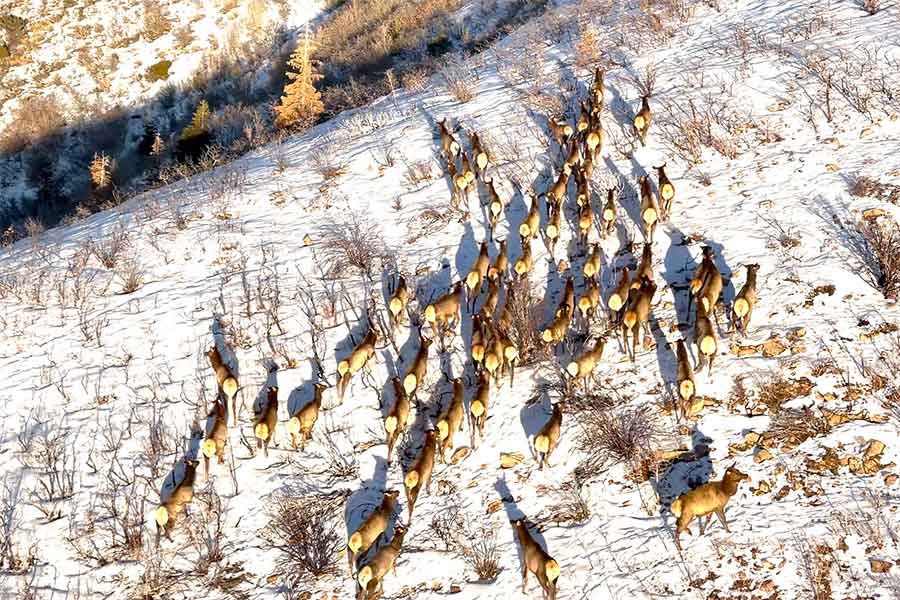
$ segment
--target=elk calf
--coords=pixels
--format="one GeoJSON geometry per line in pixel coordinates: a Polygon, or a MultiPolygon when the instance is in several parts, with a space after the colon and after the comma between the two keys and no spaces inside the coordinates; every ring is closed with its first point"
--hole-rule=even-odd
{"type": "Polygon", "coordinates": [[[356,600],[367,600],[378,596],[377,591],[381,587],[383,577],[391,570],[396,576],[396,561],[401,551],[403,540],[407,530],[403,525],[398,523],[394,528],[394,536],[390,543],[380,548],[370,560],[359,571],[357,580],[360,585],[360,590],[356,600]]]}
{"type": "Polygon", "coordinates": [[[265,404],[259,408],[255,415],[255,419],[254,432],[257,439],[257,449],[263,448],[265,456],[268,457],[268,449],[269,445],[274,439],[275,430],[277,422],[278,404],[278,387],[274,386],[269,386],[267,392],[267,398],[265,404]]]}
{"type": "Polygon", "coordinates": [[[692,536],[689,526],[694,517],[700,517],[700,535],[705,534],[705,529],[713,513],[719,518],[726,532],[730,533],[724,511],[726,505],[732,496],[736,494],[740,481],[749,480],[747,475],[731,465],[726,471],[722,480],[707,483],[682,495],[671,504],[671,511],[677,519],[675,534],[675,544],[680,553],[681,547],[679,539],[681,532],[685,531],[692,536]],[[705,515],[706,521],[701,520],[705,515]]]}
{"type": "Polygon", "coordinates": [[[525,522],[520,519],[511,522],[516,532],[522,551],[523,558],[522,593],[526,594],[527,578],[529,571],[535,574],[544,592],[544,599],[549,600],[555,600],[557,592],[557,583],[560,573],[559,565],[540,545],[531,535],[525,522]]]}
{"type": "Polygon", "coordinates": [[[404,477],[404,482],[408,506],[408,519],[411,523],[414,506],[423,485],[430,495],[430,482],[434,464],[436,448],[436,431],[432,429],[425,433],[424,443],[418,454],[408,468],[404,477]]]}
{"type": "Polygon", "coordinates": [[[356,558],[364,554],[385,531],[391,519],[399,492],[392,489],[384,492],[380,505],[368,515],[360,525],[348,538],[347,544],[350,573],[352,578],[356,558]]]}
{"type": "Polygon", "coordinates": [[[297,437],[300,436],[300,449],[304,450],[307,443],[311,438],[313,429],[317,421],[323,397],[323,392],[328,386],[323,383],[315,383],[314,387],[312,400],[297,410],[295,414],[291,416],[286,426],[287,431],[291,436],[292,449],[297,449],[297,437]]]}
{"type": "Polygon", "coordinates": [[[731,327],[732,331],[739,330],[742,336],[746,335],[753,309],[757,300],[757,274],[760,267],[759,264],[750,264],[746,266],[747,272],[747,278],[745,283],[736,297],[733,303],[731,319],[731,327]]]}

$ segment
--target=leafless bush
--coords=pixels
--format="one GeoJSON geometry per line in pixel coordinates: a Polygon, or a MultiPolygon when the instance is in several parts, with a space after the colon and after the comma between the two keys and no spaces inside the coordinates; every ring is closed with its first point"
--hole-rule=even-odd
{"type": "Polygon", "coordinates": [[[682,160],[692,165],[701,163],[704,148],[709,148],[728,158],[733,159],[739,155],[739,133],[746,127],[747,119],[738,115],[731,106],[727,92],[719,94],[708,94],[699,103],[690,98],[685,105],[674,99],[663,99],[659,125],[658,134],[682,160]]]}
{"type": "Polygon", "coordinates": [[[195,570],[200,574],[214,579],[219,564],[225,556],[223,552],[224,524],[222,501],[214,486],[210,485],[196,492],[192,499],[190,515],[187,528],[188,536],[195,550],[200,558],[195,562],[195,570]]]}
{"type": "Polygon", "coordinates": [[[40,453],[40,465],[35,469],[38,475],[36,486],[32,491],[30,497],[32,506],[41,512],[47,522],[53,521],[63,516],[61,506],[63,502],[71,498],[74,494],[75,486],[76,460],[71,445],[66,444],[66,437],[63,433],[49,444],[46,443],[47,437],[42,438],[37,447],[44,448],[40,453]]]}
{"type": "Polygon", "coordinates": [[[490,528],[476,525],[460,511],[458,503],[449,502],[446,509],[435,514],[429,524],[429,531],[434,541],[443,546],[444,551],[451,552],[463,559],[473,570],[480,580],[493,580],[500,573],[499,561],[500,557],[495,534],[490,528]]]}
{"type": "Polygon", "coordinates": [[[122,294],[130,294],[135,292],[143,285],[144,279],[144,272],[142,266],[135,258],[126,262],[117,269],[117,274],[122,282],[122,294]]]}
{"type": "Polygon", "coordinates": [[[169,20],[163,13],[162,4],[155,2],[144,2],[143,7],[143,22],[144,28],[143,32],[149,41],[154,41],[169,32],[171,28],[171,24],[169,20]]]}
{"type": "Polygon", "coordinates": [[[364,276],[369,277],[380,270],[380,262],[388,253],[378,225],[354,214],[349,220],[343,223],[326,224],[319,229],[317,237],[320,250],[319,256],[329,277],[341,277],[348,266],[358,269],[364,276]]]}
{"type": "Polygon", "coordinates": [[[466,524],[465,520],[459,509],[459,504],[455,502],[449,502],[444,510],[435,512],[429,525],[429,531],[432,537],[439,543],[443,545],[445,551],[449,552],[458,550],[458,543],[460,532],[465,528],[466,524]]]}
{"type": "Polygon", "coordinates": [[[885,183],[880,182],[874,178],[866,176],[860,176],[853,180],[850,188],[850,192],[853,196],[860,197],[876,198],[880,200],[894,204],[900,204],[900,185],[885,183]]]}
{"type": "Polygon", "coordinates": [[[875,15],[880,11],[882,7],[881,0],[860,0],[860,4],[863,9],[870,15],[875,15]]]}
{"type": "Polygon", "coordinates": [[[271,520],[268,527],[260,533],[279,553],[276,564],[286,576],[289,585],[338,572],[338,554],[343,546],[333,514],[334,508],[331,503],[316,497],[295,498],[281,494],[272,496],[268,510],[271,520]]]}
{"type": "Polygon", "coordinates": [[[460,102],[465,103],[474,99],[475,95],[472,85],[476,76],[473,70],[469,68],[464,59],[459,58],[449,62],[441,71],[442,76],[448,89],[455,98],[460,102]]]}
{"type": "Polygon", "coordinates": [[[317,436],[317,440],[326,450],[325,458],[326,462],[324,474],[328,476],[329,483],[333,485],[338,482],[356,478],[359,474],[359,461],[352,448],[352,444],[346,433],[340,435],[334,431],[317,436]]]}
{"type": "Polygon", "coordinates": [[[495,532],[487,527],[482,527],[471,540],[473,540],[464,555],[465,562],[473,569],[481,581],[489,581],[495,579],[501,570],[499,565],[500,559],[500,554],[497,544],[495,532]]]}
{"type": "Polygon", "coordinates": [[[509,285],[506,304],[503,310],[511,316],[509,334],[518,349],[519,356],[518,360],[520,365],[526,365],[535,361],[543,345],[540,335],[540,331],[543,308],[541,299],[534,292],[530,281],[527,277],[514,279],[509,285]]]}
{"type": "Polygon", "coordinates": [[[633,86],[637,89],[642,96],[652,96],[656,86],[658,68],[655,62],[651,62],[644,66],[643,72],[634,75],[630,75],[628,79],[633,86]]]}
{"type": "Polygon", "coordinates": [[[120,224],[115,227],[104,240],[96,241],[91,241],[91,247],[92,253],[103,266],[108,269],[113,269],[117,263],[124,250],[129,246],[130,242],[128,234],[124,227],[120,224]]]}
{"type": "Polygon", "coordinates": [[[768,431],[771,436],[781,443],[786,443],[797,445],[810,438],[828,434],[832,428],[830,422],[820,414],[808,408],[802,409],[782,409],[771,419],[768,431]]]}
{"type": "Polygon", "coordinates": [[[653,456],[653,451],[662,434],[660,423],[651,406],[643,406],[635,408],[620,408],[613,410],[599,408],[582,412],[576,442],[578,449],[587,456],[578,468],[580,482],[599,474],[614,463],[623,462],[632,467],[638,467],[653,456]]]}
{"type": "Polygon", "coordinates": [[[405,180],[409,186],[415,188],[424,183],[431,181],[434,177],[432,170],[432,164],[428,161],[422,161],[408,164],[405,175],[405,180]]]}
{"type": "Polygon", "coordinates": [[[834,558],[832,549],[822,541],[814,542],[810,540],[803,534],[795,534],[795,551],[798,556],[802,571],[804,588],[806,593],[811,600],[828,600],[832,599],[831,578],[831,571],[834,558]]]}
{"type": "Polygon", "coordinates": [[[18,521],[20,504],[19,498],[21,489],[21,479],[13,479],[7,473],[0,484],[0,568],[4,567],[17,571],[21,570],[20,560],[14,539],[19,527],[18,521]]]}
{"type": "Polygon", "coordinates": [[[547,522],[559,525],[572,523],[579,524],[586,522],[590,517],[590,508],[584,497],[581,483],[576,481],[566,481],[559,488],[559,501],[549,506],[546,510],[546,514],[538,518],[538,522],[547,522]]]}
{"type": "Polygon", "coordinates": [[[429,71],[424,68],[419,68],[413,67],[404,71],[402,75],[402,82],[405,88],[411,92],[417,92],[425,89],[429,80],[429,71]]]}
{"type": "Polygon", "coordinates": [[[896,299],[900,290],[900,226],[893,220],[880,219],[875,221],[862,221],[859,225],[859,231],[865,243],[861,248],[864,254],[863,260],[879,289],[887,299],[896,299]]]}
{"type": "Polygon", "coordinates": [[[327,181],[331,180],[346,173],[346,166],[338,163],[336,159],[336,148],[331,145],[327,145],[311,156],[314,169],[318,173],[327,181]]]}

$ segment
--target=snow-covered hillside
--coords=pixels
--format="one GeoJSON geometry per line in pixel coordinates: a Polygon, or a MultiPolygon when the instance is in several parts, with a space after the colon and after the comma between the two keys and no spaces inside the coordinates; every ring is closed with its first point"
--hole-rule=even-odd
{"type": "MultiPolygon", "coordinates": [[[[510,520],[526,517],[560,569],[558,598],[889,598],[900,594],[897,499],[897,307],[878,290],[859,222],[893,220],[900,177],[900,89],[897,82],[899,8],[888,2],[872,16],[855,1],[614,2],[586,0],[557,6],[468,62],[461,79],[473,96],[465,103],[436,77],[426,92],[396,94],[223,167],[9,247],[0,256],[0,480],[0,595],[32,597],[350,598],[356,591],[342,555],[334,572],[286,587],[297,571],[273,542],[279,502],[308,499],[327,512],[342,544],[386,489],[399,489],[398,520],[409,526],[394,573],[384,577],[384,597],[521,598],[521,552],[510,520]],[[522,254],[517,233],[532,200],[550,189],[563,163],[545,116],[563,108],[573,125],[597,64],[605,69],[604,145],[590,184],[596,217],[614,185],[619,212],[613,236],[588,235],[603,248],[602,298],[613,292],[622,266],[642,259],[638,178],[663,163],[677,191],[671,216],[654,235],[651,338],[629,363],[600,309],[589,330],[580,322],[550,358],[521,366],[492,391],[484,440],[453,464],[435,464],[430,494],[422,492],[409,522],[403,470],[448,397],[446,376],[464,378],[468,403],[475,385],[469,353],[471,318],[465,307],[458,335],[435,341],[408,438],[388,465],[382,417],[393,396],[390,377],[407,372],[419,347],[417,331],[403,323],[391,340],[379,339],[374,365],[353,377],[342,404],[329,387],[310,445],[292,450],[287,419],[311,397],[318,357],[329,381],[365,330],[366,310],[384,324],[390,276],[399,269],[415,292],[413,313],[466,277],[489,230],[479,181],[467,215],[454,208],[436,123],[447,117],[466,150],[469,130],[479,132],[492,157],[488,171],[505,206],[494,239],[508,239],[510,263],[522,254]],[[715,367],[695,374],[704,405],[697,416],[679,419],[671,409],[676,377],[675,341],[694,338],[687,291],[704,244],[712,248],[725,284],[715,367]],[[217,385],[205,353],[214,343],[224,350],[240,381],[238,424],[229,428],[225,463],[198,467],[192,503],[157,548],[154,517],[160,499],[183,474],[182,456],[196,457],[217,385]],[[590,395],[568,402],[551,466],[540,470],[532,456],[532,439],[561,393],[558,370],[585,344],[585,334],[610,336],[590,395]],[[682,553],[674,547],[671,501],[689,488],[720,477],[731,464],[750,476],[726,506],[730,534],[714,519],[704,537],[681,535],[682,553]],[[759,264],[758,300],[746,339],[728,332],[729,311],[750,264],[759,264]],[[638,418],[637,465],[606,451],[594,424],[617,424],[627,417],[638,418]],[[252,410],[266,401],[269,386],[278,386],[278,426],[267,456],[256,448],[252,410]],[[631,126],[645,84],[655,76],[647,147],[636,141],[631,126]],[[494,544],[500,573],[480,582],[466,552],[482,555],[494,544]]],[[[580,297],[586,248],[575,240],[577,210],[572,180],[555,257],[535,238],[531,284],[542,303],[541,326],[552,320],[569,273],[580,297]]],[[[526,596],[541,597],[537,578],[530,574],[526,596]]],[[[468,422],[455,447],[470,447],[468,422]]]]}

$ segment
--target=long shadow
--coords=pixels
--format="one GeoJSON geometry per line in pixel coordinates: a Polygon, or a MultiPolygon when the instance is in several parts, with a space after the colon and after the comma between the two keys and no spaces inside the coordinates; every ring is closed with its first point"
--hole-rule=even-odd
{"type": "Polygon", "coordinates": [[[611,174],[621,182],[621,187],[619,196],[617,200],[619,208],[625,211],[637,231],[643,232],[642,222],[640,216],[640,196],[637,184],[637,178],[628,178],[623,175],[621,171],[612,159],[608,155],[604,155],[604,163],[611,174]]]}
{"type": "MultiPolygon", "coordinates": [[[[353,533],[362,523],[371,511],[379,506],[386,488],[388,469],[388,465],[384,457],[374,454],[375,465],[371,477],[361,482],[360,487],[348,497],[345,505],[344,518],[346,529],[346,537],[353,533]]],[[[395,516],[398,512],[396,509],[399,504],[395,506],[395,516]]]]}
{"type": "Polygon", "coordinates": [[[697,265],[697,260],[691,253],[687,245],[688,240],[680,229],[671,224],[667,231],[670,241],[668,249],[663,261],[664,269],[661,274],[667,283],[672,293],[672,300],[680,330],[685,330],[691,318],[687,313],[687,294],[681,292],[689,292],[689,282],[697,265]],[[682,298],[682,303],[679,307],[679,298],[682,298]]]}
{"type": "Polygon", "coordinates": [[[526,402],[520,410],[519,417],[523,430],[527,439],[532,439],[546,423],[552,414],[552,401],[545,387],[539,389],[538,401],[534,402],[526,402]]]}
{"type": "Polygon", "coordinates": [[[424,308],[438,297],[449,291],[452,280],[452,270],[449,260],[443,256],[440,269],[431,271],[418,276],[416,280],[415,291],[415,295],[418,306],[424,308]]]}
{"type": "Polygon", "coordinates": [[[254,415],[258,414],[262,409],[267,401],[268,395],[268,388],[271,386],[278,387],[278,371],[277,366],[270,358],[262,362],[267,374],[265,379],[258,391],[252,407],[254,415]]]}
{"type": "Polygon", "coordinates": [[[732,280],[734,274],[731,268],[728,264],[725,258],[724,245],[713,240],[707,240],[706,245],[710,246],[714,252],[716,266],[723,278],[723,286],[721,295],[721,299],[724,305],[726,318],[727,320],[728,309],[732,304],[735,297],[736,293],[732,280]]]}
{"type": "MultiPolygon", "coordinates": [[[[507,483],[505,477],[497,479],[494,486],[503,505],[507,518],[510,523],[508,530],[512,536],[513,542],[518,551],[520,565],[524,559],[522,549],[518,542],[518,538],[514,529],[511,524],[515,520],[524,520],[527,524],[531,523],[524,512],[519,508],[507,483]]],[[[534,540],[546,551],[547,549],[547,543],[542,533],[534,526],[529,529],[534,540]]]]}
{"type": "Polygon", "coordinates": [[[473,264],[477,255],[479,243],[475,237],[474,231],[470,222],[464,223],[464,231],[457,248],[454,263],[458,278],[463,278],[467,275],[473,264]]]}
{"type": "Polygon", "coordinates": [[[692,449],[674,458],[664,471],[660,472],[659,477],[655,477],[651,474],[650,482],[660,500],[660,512],[661,524],[665,527],[666,515],[670,513],[671,502],[688,491],[710,481],[713,471],[712,459],[709,454],[711,440],[695,425],[691,432],[692,449]]]}

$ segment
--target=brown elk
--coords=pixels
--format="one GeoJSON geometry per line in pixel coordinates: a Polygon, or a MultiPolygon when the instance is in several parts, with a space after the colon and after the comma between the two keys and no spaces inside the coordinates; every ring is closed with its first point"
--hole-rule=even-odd
{"type": "Polygon", "coordinates": [[[641,108],[635,117],[633,123],[636,133],[641,139],[642,146],[646,146],[646,140],[651,122],[651,112],[649,104],[649,96],[643,96],[641,108]]]}
{"type": "Polygon", "coordinates": [[[731,465],[726,471],[722,480],[709,482],[680,496],[671,504],[671,511],[676,518],[675,543],[677,549],[681,552],[680,535],[684,530],[691,536],[689,527],[692,520],[696,517],[700,517],[700,536],[704,535],[706,527],[714,512],[727,532],[731,533],[728,527],[724,509],[730,498],[736,494],[740,483],[745,480],[750,480],[747,475],[731,465]],[[706,517],[705,523],[702,517],[706,517]]]}
{"type": "Polygon", "coordinates": [[[338,362],[337,368],[338,372],[337,392],[340,402],[343,402],[344,395],[350,380],[358,371],[367,366],[369,361],[372,360],[375,354],[375,345],[377,341],[377,332],[371,324],[366,334],[359,344],[353,349],[348,357],[338,362]]]}
{"type": "Polygon", "coordinates": [[[348,538],[347,544],[350,575],[352,576],[356,558],[366,553],[384,532],[389,524],[399,495],[399,491],[392,489],[384,492],[381,503],[370,513],[366,517],[360,525],[348,538]]]}
{"type": "Polygon", "coordinates": [[[522,253],[515,263],[514,270],[519,277],[523,277],[529,274],[533,267],[533,262],[530,238],[529,236],[521,235],[520,238],[522,250],[522,253]]]}
{"type": "Polygon", "coordinates": [[[547,327],[542,330],[541,337],[546,344],[553,345],[560,343],[564,340],[573,315],[566,305],[558,310],[556,316],[547,327]]]}
{"type": "Polygon", "coordinates": [[[492,280],[502,280],[507,272],[509,261],[508,262],[507,241],[506,239],[499,241],[498,253],[488,271],[488,277],[492,280]]]}
{"type": "Polygon", "coordinates": [[[439,122],[439,127],[441,142],[441,150],[449,162],[453,162],[458,155],[460,154],[461,148],[460,144],[456,141],[446,123],[446,118],[439,122]]]}
{"type": "Polygon", "coordinates": [[[644,233],[647,243],[653,244],[653,236],[656,229],[659,217],[659,208],[655,196],[650,188],[649,177],[645,175],[640,178],[641,192],[641,196],[640,215],[644,233]]]}
{"type": "Polygon", "coordinates": [[[716,334],[703,303],[698,302],[696,312],[696,317],[694,335],[694,341],[697,346],[699,355],[699,360],[695,372],[701,371],[704,366],[708,365],[708,373],[711,374],[712,365],[717,351],[717,341],[716,334]]]}
{"type": "Polygon", "coordinates": [[[540,203],[537,196],[531,195],[531,201],[530,208],[524,221],[520,224],[519,229],[520,236],[524,238],[533,238],[537,236],[540,230],[540,203]]]}
{"type": "Polygon", "coordinates": [[[590,126],[591,121],[590,117],[591,113],[584,101],[580,99],[580,112],[578,120],[576,124],[576,132],[581,133],[587,131],[590,126]]]}
{"type": "Polygon", "coordinates": [[[489,197],[488,208],[488,219],[490,227],[491,237],[496,228],[504,209],[504,204],[499,195],[494,185],[493,178],[486,181],[486,185],[489,197]]]}
{"type": "Polygon", "coordinates": [[[548,120],[549,127],[555,140],[560,148],[563,148],[568,140],[573,136],[575,131],[571,125],[564,120],[560,121],[552,117],[551,116],[548,120]]]}
{"type": "Polygon", "coordinates": [[[211,366],[214,370],[218,386],[226,396],[227,400],[231,402],[232,412],[232,422],[237,423],[237,417],[236,394],[239,388],[238,380],[234,372],[229,366],[225,364],[217,347],[214,345],[206,353],[211,366]]]}
{"type": "Polygon", "coordinates": [[[635,290],[634,299],[624,313],[622,326],[625,349],[633,363],[636,359],[636,353],[639,343],[639,334],[642,327],[647,338],[651,335],[649,327],[649,313],[652,300],[657,288],[656,284],[648,278],[644,277],[639,288],[635,290]],[[632,344],[629,352],[629,333],[632,333],[632,344]]]}
{"type": "Polygon", "coordinates": [[[589,322],[600,303],[600,285],[599,280],[595,277],[589,277],[585,279],[585,286],[584,291],[578,302],[578,307],[583,319],[589,322]]]}
{"type": "Polygon", "coordinates": [[[665,172],[665,163],[657,168],[658,174],[658,186],[660,198],[662,199],[661,205],[663,217],[667,220],[670,218],[672,205],[674,200],[675,193],[675,189],[665,172]]]}
{"type": "Polygon", "coordinates": [[[483,372],[479,378],[477,386],[473,397],[470,403],[470,428],[471,446],[475,446],[476,433],[479,439],[484,440],[484,427],[488,416],[487,413],[489,407],[490,391],[490,379],[487,372],[483,372]]]}
{"type": "Polygon", "coordinates": [[[701,262],[696,269],[694,275],[690,281],[689,285],[688,314],[690,313],[692,299],[699,294],[706,279],[707,272],[715,269],[713,250],[710,246],[702,246],[702,257],[701,262]]]}
{"type": "Polygon", "coordinates": [[[379,597],[379,590],[382,584],[382,580],[388,571],[393,571],[396,576],[396,562],[401,551],[403,540],[407,530],[403,525],[398,523],[394,528],[394,535],[390,543],[380,548],[370,560],[360,570],[357,579],[360,589],[356,600],[367,600],[379,597]]]}
{"type": "Polygon", "coordinates": [[[213,456],[217,456],[218,464],[224,464],[224,452],[228,441],[227,410],[224,398],[218,397],[214,403],[213,410],[208,414],[205,438],[201,445],[201,452],[203,456],[206,478],[208,481],[209,475],[209,461],[213,456]]]}
{"type": "MultiPolygon", "coordinates": [[[[175,484],[171,492],[155,511],[154,516],[157,528],[157,544],[162,531],[167,539],[171,540],[171,533],[178,515],[182,513],[193,498],[193,489],[198,461],[185,457],[183,461],[184,467],[184,473],[181,481],[175,484]]],[[[173,483],[175,475],[173,470],[172,475],[173,483]]]]}
{"type": "Polygon", "coordinates": [[[533,444],[534,448],[535,458],[538,462],[539,466],[539,470],[543,470],[544,465],[551,466],[549,460],[559,441],[561,430],[562,408],[562,401],[553,404],[550,418],[541,428],[535,436],[533,444]]]}
{"type": "Polygon", "coordinates": [[[451,321],[458,324],[461,300],[464,282],[459,280],[453,286],[451,290],[446,294],[442,296],[426,307],[424,313],[425,319],[436,331],[439,326],[447,327],[451,321]]]}
{"type": "Polygon", "coordinates": [[[487,275],[490,264],[490,260],[486,241],[482,241],[479,252],[465,280],[470,304],[473,309],[483,282],[487,275]]]}
{"type": "Polygon", "coordinates": [[[554,256],[555,246],[560,236],[561,230],[561,221],[562,207],[560,203],[552,202],[549,205],[549,213],[547,222],[544,233],[544,242],[547,249],[551,256],[554,256]]]}
{"type": "Polygon", "coordinates": [[[581,382],[586,389],[587,383],[587,378],[594,378],[594,370],[601,360],[606,341],[605,337],[599,337],[592,348],[584,352],[567,365],[566,370],[574,383],[581,382]]]}
{"type": "Polygon", "coordinates": [[[462,431],[465,414],[464,397],[464,388],[461,378],[455,378],[452,383],[452,387],[451,400],[439,416],[436,424],[440,447],[440,451],[439,458],[442,463],[446,463],[446,452],[453,449],[454,432],[462,431]]]}
{"type": "Polygon", "coordinates": [[[322,402],[324,389],[327,389],[327,385],[320,382],[313,385],[313,398],[307,403],[296,411],[287,422],[286,429],[291,436],[292,449],[296,449],[298,445],[297,440],[299,435],[301,450],[305,450],[305,446],[312,436],[312,431],[317,421],[322,402]]]}
{"type": "Polygon", "coordinates": [[[473,131],[470,135],[470,139],[471,143],[474,161],[479,173],[483,174],[488,166],[489,160],[488,154],[485,150],[477,133],[473,131]]]}
{"type": "Polygon", "coordinates": [[[390,464],[393,449],[398,439],[406,430],[408,423],[410,412],[410,404],[408,395],[401,382],[399,377],[392,377],[391,381],[394,393],[394,401],[390,410],[385,417],[384,422],[384,427],[386,435],[387,451],[387,463],[390,464]]]}
{"type": "Polygon", "coordinates": [[[604,238],[612,233],[614,229],[616,220],[617,210],[614,198],[615,194],[615,190],[611,188],[608,191],[608,196],[601,213],[602,223],[601,233],[604,238]]]}
{"type": "Polygon", "coordinates": [[[750,264],[746,266],[747,274],[746,282],[737,295],[733,303],[731,319],[731,329],[734,331],[739,329],[742,336],[746,335],[753,309],[757,300],[757,274],[760,267],[759,264],[750,264]]]}
{"type": "Polygon", "coordinates": [[[274,441],[278,410],[278,387],[274,386],[269,386],[267,390],[267,397],[265,403],[257,408],[254,421],[254,431],[257,441],[257,449],[263,448],[265,456],[268,457],[268,448],[270,443],[274,441]]]}
{"type": "Polygon", "coordinates": [[[645,243],[642,250],[642,257],[637,269],[634,274],[634,279],[632,283],[632,288],[640,287],[640,283],[644,278],[653,279],[653,267],[652,244],[648,243],[645,243]]]}
{"type": "Polygon", "coordinates": [[[487,341],[487,333],[483,322],[491,320],[489,315],[474,314],[472,318],[472,334],[470,340],[470,354],[477,372],[482,365],[486,351],[487,341]]]}
{"type": "Polygon", "coordinates": [[[543,589],[545,600],[556,600],[557,588],[557,583],[560,573],[559,564],[540,545],[531,535],[525,522],[521,520],[510,521],[517,533],[518,540],[522,549],[523,563],[522,586],[522,594],[526,593],[528,572],[534,573],[543,589]]]}
{"type": "Polygon", "coordinates": [[[436,431],[432,429],[426,432],[423,446],[407,470],[404,479],[408,508],[408,519],[411,523],[413,511],[419,494],[423,486],[430,495],[430,482],[434,465],[436,448],[436,431]]]}
{"type": "Polygon", "coordinates": [[[583,273],[585,278],[591,278],[600,273],[603,257],[603,250],[599,243],[594,243],[591,247],[591,251],[583,267],[583,273]]]}
{"type": "Polygon", "coordinates": [[[388,303],[390,315],[391,326],[395,327],[402,322],[403,315],[407,307],[409,299],[410,292],[403,275],[399,273],[388,303]]]}
{"type": "Polygon", "coordinates": [[[618,284],[609,297],[607,301],[607,305],[610,310],[610,319],[617,323],[617,316],[627,302],[631,285],[628,268],[623,266],[621,275],[618,284]]]}
{"type": "Polygon", "coordinates": [[[404,390],[410,397],[414,397],[418,389],[423,383],[427,373],[428,353],[433,340],[423,336],[420,328],[419,333],[419,349],[414,359],[406,373],[402,381],[404,390]]]}
{"type": "Polygon", "coordinates": [[[595,71],[591,89],[592,111],[598,113],[602,111],[604,104],[604,73],[598,66],[595,71]]]}
{"type": "Polygon", "coordinates": [[[693,370],[690,363],[685,342],[683,339],[677,339],[676,346],[677,372],[676,370],[679,403],[681,410],[681,414],[685,417],[689,417],[693,411],[696,395],[696,388],[693,374],[693,370]]]}

